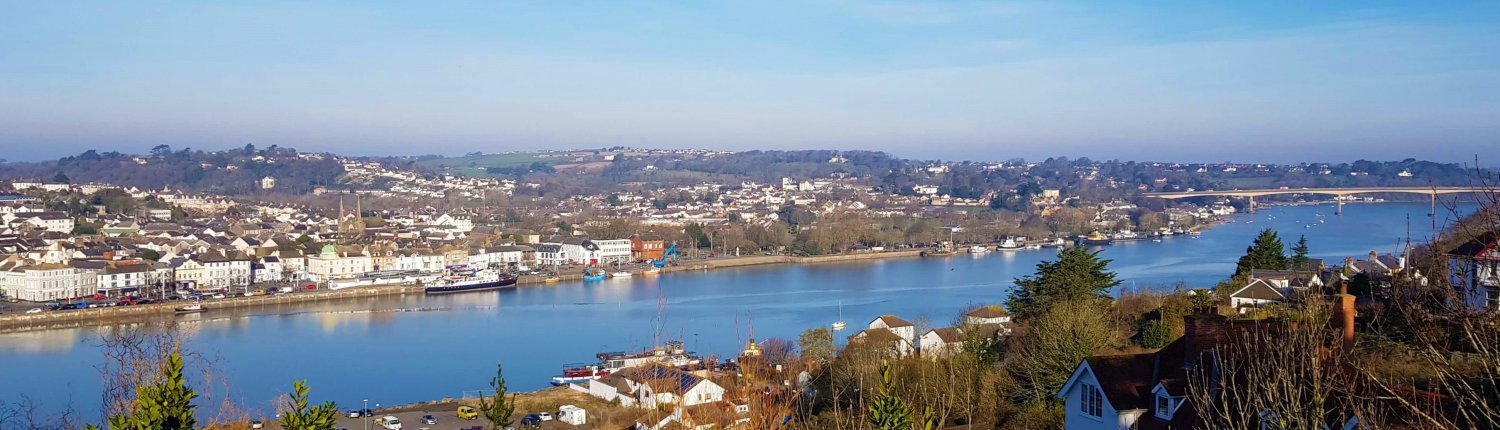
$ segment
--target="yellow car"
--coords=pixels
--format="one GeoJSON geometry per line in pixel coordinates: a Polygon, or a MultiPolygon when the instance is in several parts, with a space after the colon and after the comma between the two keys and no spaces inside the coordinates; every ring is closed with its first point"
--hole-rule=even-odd
{"type": "Polygon", "coordinates": [[[459,406],[457,409],[457,417],[461,419],[470,420],[477,419],[479,415],[475,409],[471,407],[467,406],[459,406]]]}

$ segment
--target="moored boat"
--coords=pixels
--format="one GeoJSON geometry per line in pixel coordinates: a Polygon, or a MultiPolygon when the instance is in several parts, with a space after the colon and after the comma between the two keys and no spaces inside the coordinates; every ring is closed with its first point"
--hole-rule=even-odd
{"type": "Polygon", "coordinates": [[[1078,241],[1080,245],[1107,245],[1111,243],[1112,239],[1096,230],[1088,235],[1079,237],[1078,241]]]}
{"type": "Polygon", "coordinates": [[[603,352],[596,354],[599,363],[590,365],[569,365],[564,368],[562,374],[551,378],[551,383],[557,386],[597,379],[622,370],[652,364],[658,364],[681,368],[702,364],[702,359],[693,353],[685,351],[682,342],[667,342],[665,347],[650,348],[636,353],[612,352],[603,352]]]}
{"type": "Polygon", "coordinates": [[[1024,245],[1023,241],[1011,236],[1007,236],[997,245],[997,249],[1003,251],[1013,251],[1023,249],[1024,245]]]}
{"type": "Polygon", "coordinates": [[[613,272],[608,275],[612,278],[629,278],[633,275],[627,271],[616,271],[618,272],[613,272]]]}
{"type": "Polygon", "coordinates": [[[179,314],[183,314],[203,312],[206,310],[201,304],[194,303],[186,305],[175,308],[175,312],[179,314]]]}
{"type": "Polygon", "coordinates": [[[504,288],[512,288],[516,285],[517,279],[511,275],[488,270],[482,270],[474,272],[458,274],[441,279],[434,285],[424,289],[425,294],[444,294],[466,292],[498,290],[504,288]]]}
{"type": "Polygon", "coordinates": [[[974,245],[968,248],[968,252],[971,254],[985,254],[990,252],[989,247],[981,245],[974,245]]]}

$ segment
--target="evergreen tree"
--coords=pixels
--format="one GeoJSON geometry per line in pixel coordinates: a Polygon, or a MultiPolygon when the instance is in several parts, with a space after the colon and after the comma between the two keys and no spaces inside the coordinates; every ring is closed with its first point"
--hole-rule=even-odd
{"type": "MultiPolygon", "coordinates": [[[[194,414],[195,408],[191,401],[197,396],[193,390],[187,387],[183,371],[183,362],[180,351],[174,351],[166,359],[156,380],[136,388],[136,397],[131,404],[131,410],[124,414],[108,418],[108,429],[113,430],[192,430],[196,425],[194,414]]],[[[89,426],[88,429],[97,430],[96,426],[89,426]]]]}
{"type": "Polygon", "coordinates": [[[285,406],[286,410],[279,422],[280,427],[285,430],[331,430],[335,428],[338,412],[336,404],[332,402],[326,402],[317,406],[311,406],[308,394],[309,390],[305,381],[294,381],[291,397],[285,406]]]}
{"type": "Polygon", "coordinates": [[[873,430],[910,430],[912,426],[912,412],[905,402],[893,393],[896,384],[893,379],[891,367],[888,363],[881,363],[880,370],[882,380],[878,391],[868,407],[868,420],[873,430]]]}
{"type": "Polygon", "coordinates": [[[1289,262],[1284,250],[1284,246],[1276,232],[1270,229],[1265,229],[1260,233],[1252,244],[1246,249],[1246,254],[1238,260],[1235,276],[1248,275],[1251,270],[1287,270],[1289,262]]]}
{"type": "Polygon", "coordinates": [[[1142,347],[1153,349],[1162,348],[1172,341],[1170,334],[1165,326],[1160,319],[1144,319],[1139,328],[1139,341],[1142,347]]]}
{"type": "Polygon", "coordinates": [[[833,359],[834,353],[834,342],[832,334],[827,327],[817,327],[805,331],[799,336],[798,343],[802,353],[802,357],[821,361],[833,359]]]}
{"type": "Polygon", "coordinates": [[[1303,234],[1292,248],[1293,255],[1289,262],[1289,267],[1298,270],[1307,270],[1306,266],[1310,261],[1308,255],[1309,249],[1306,237],[1303,234]]]}
{"type": "Polygon", "coordinates": [[[1107,267],[1111,260],[1100,259],[1097,252],[1091,252],[1081,247],[1074,247],[1060,251],[1058,260],[1039,263],[1035,275],[1014,280],[1017,287],[1011,291],[1005,306],[1019,319],[1026,320],[1045,312],[1055,302],[1078,300],[1109,300],[1108,290],[1120,284],[1115,278],[1115,273],[1108,271],[1107,267]]]}
{"type": "Polygon", "coordinates": [[[515,410],[516,399],[514,393],[507,398],[508,392],[503,374],[503,368],[502,364],[497,364],[496,376],[491,380],[490,384],[494,390],[493,400],[486,401],[482,395],[479,400],[479,412],[489,424],[491,430],[504,430],[513,424],[512,417],[515,410]]]}

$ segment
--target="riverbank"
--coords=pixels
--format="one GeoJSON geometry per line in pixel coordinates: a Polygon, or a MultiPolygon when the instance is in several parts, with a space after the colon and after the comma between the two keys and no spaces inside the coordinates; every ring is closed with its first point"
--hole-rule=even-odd
{"type": "MultiPolygon", "coordinates": [[[[176,309],[188,302],[168,302],[142,305],[104,307],[87,309],[48,311],[32,314],[23,313],[0,315],[0,333],[12,333],[116,323],[126,323],[155,318],[170,317],[177,314],[176,309]]],[[[263,307],[382,296],[389,295],[424,294],[421,286],[392,284],[258,296],[227,298],[200,303],[207,312],[230,309],[263,307]]],[[[699,261],[692,261],[659,269],[663,273],[696,271],[775,264],[810,264],[915,257],[920,255],[921,250],[897,250],[800,257],[793,256],[767,255],[728,257],[699,261]]],[[[548,277],[529,275],[518,278],[517,285],[544,285],[548,277]]],[[[556,276],[559,281],[582,281],[582,273],[556,276]]],[[[644,276],[641,269],[628,271],[634,276],[644,276]]]]}

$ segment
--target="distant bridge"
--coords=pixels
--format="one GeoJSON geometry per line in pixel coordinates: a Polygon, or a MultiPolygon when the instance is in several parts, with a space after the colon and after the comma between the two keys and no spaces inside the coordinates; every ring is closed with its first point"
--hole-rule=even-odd
{"type": "Polygon", "coordinates": [[[1436,214],[1437,196],[1441,194],[1476,193],[1485,193],[1493,190],[1476,187],[1370,187],[1368,188],[1291,188],[1269,189],[1227,190],[1145,193],[1144,196],[1166,199],[1177,199],[1215,196],[1248,198],[1250,211],[1255,211],[1255,197],[1273,195],[1314,194],[1335,196],[1338,205],[1336,213],[1341,214],[1345,197],[1351,195],[1377,193],[1398,193],[1431,195],[1432,211],[1429,215],[1436,214]]]}

